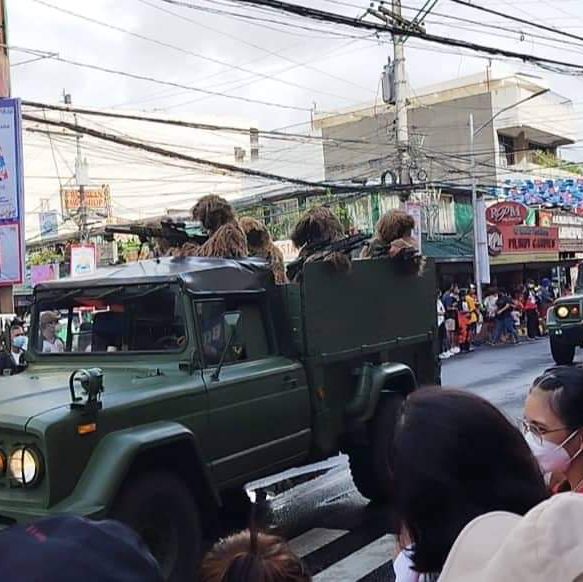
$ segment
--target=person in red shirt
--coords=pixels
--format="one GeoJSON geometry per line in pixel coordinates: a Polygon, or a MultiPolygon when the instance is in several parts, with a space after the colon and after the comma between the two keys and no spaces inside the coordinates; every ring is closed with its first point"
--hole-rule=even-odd
{"type": "Polygon", "coordinates": [[[534,282],[529,281],[528,285],[523,294],[522,306],[526,319],[527,335],[529,339],[533,340],[540,334],[539,325],[539,305],[534,282]]]}

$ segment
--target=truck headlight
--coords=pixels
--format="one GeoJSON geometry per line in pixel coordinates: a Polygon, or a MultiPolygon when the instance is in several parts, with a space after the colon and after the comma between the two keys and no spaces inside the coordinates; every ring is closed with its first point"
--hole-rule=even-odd
{"type": "Polygon", "coordinates": [[[40,453],[31,447],[25,446],[21,446],[12,451],[9,457],[8,462],[10,477],[22,485],[28,487],[35,485],[40,479],[42,471],[42,463],[40,453]]]}
{"type": "Polygon", "coordinates": [[[568,317],[569,315],[569,309],[567,306],[563,305],[556,308],[556,316],[563,319],[568,317]]]}

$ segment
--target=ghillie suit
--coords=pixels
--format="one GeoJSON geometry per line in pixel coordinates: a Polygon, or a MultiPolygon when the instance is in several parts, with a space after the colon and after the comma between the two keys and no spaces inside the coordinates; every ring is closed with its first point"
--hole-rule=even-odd
{"type": "Polygon", "coordinates": [[[192,219],[200,221],[209,234],[209,239],[193,252],[193,256],[206,257],[239,258],[248,257],[247,239],[239,225],[233,208],[225,199],[216,195],[207,195],[199,200],[192,210],[192,219]]]}
{"type": "Polygon", "coordinates": [[[366,259],[387,257],[398,262],[404,272],[421,274],[424,267],[424,260],[418,251],[417,243],[412,234],[415,227],[414,218],[405,212],[394,210],[383,215],[377,224],[375,237],[362,249],[361,258],[366,259]]]}
{"type": "Polygon", "coordinates": [[[337,271],[346,272],[350,270],[351,266],[350,254],[354,249],[352,244],[357,237],[347,237],[339,219],[328,207],[318,206],[307,211],[295,226],[291,239],[295,247],[300,250],[298,259],[289,265],[287,273],[291,281],[300,282],[303,269],[303,265],[308,262],[323,261],[332,263],[337,271]]]}
{"type": "Polygon", "coordinates": [[[243,217],[239,219],[239,225],[246,236],[249,256],[264,258],[269,263],[274,276],[275,283],[279,285],[287,284],[288,280],[286,274],[283,254],[279,248],[275,245],[264,223],[250,217],[243,217]]]}

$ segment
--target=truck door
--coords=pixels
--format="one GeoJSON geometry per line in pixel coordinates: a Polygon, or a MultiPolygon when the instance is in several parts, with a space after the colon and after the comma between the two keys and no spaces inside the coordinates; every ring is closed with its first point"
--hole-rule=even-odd
{"type": "Polygon", "coordinates": [[[209,439],[202,444],[217,481],[222,485],[233,484],[272,473],[305,459],[310,445],[310,403],[305,373],[301,364],[277,354],[276,348],[265,305],[260,294],[195,303],[201,346],[203,376],[208,394],[209,410],[209,439]],[[225,314],[239,314],[236,338],[227,350],[229,331],[225,326],[225,314]],[[216,374],[221,356],[226,349],[224,363],[217,379],[216,374]]]}

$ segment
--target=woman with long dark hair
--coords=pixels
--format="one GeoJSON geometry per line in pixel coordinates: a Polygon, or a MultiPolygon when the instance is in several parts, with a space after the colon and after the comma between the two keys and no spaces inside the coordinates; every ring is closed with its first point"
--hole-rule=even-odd
{"type": "Polygon", "coordinates": [[[528,446],[519,430],[508,421],[502,413],[484,399],[466,392],[450,390],[428,389],[413,393],[405,403],[396,429],[393,452],[394,482],[397,515],[409,547],[400,555],[398,566],[406,562],[410,573],[424,575],[427,581],[437,577],[457,536],[468,523],[478,516],[493,511],[505,511],[523,515],[548,496],[542,474],[528,446]]]}

